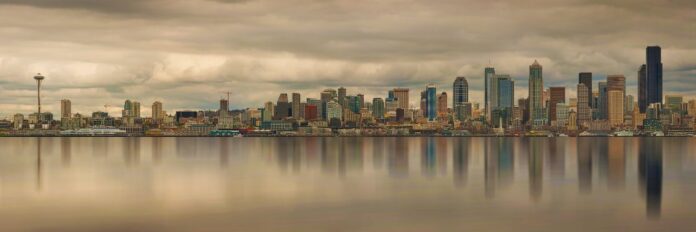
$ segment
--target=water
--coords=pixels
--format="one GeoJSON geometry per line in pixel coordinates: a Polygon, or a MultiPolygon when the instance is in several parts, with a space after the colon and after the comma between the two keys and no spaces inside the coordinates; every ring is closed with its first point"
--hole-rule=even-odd
{"type": "Polygon", "coordinates": [[[693,231],[696,225],[696,141],[691,138],[369,138],[0,138],[0,224],[3,231],[463,231],[656,231],[693,231]]]}

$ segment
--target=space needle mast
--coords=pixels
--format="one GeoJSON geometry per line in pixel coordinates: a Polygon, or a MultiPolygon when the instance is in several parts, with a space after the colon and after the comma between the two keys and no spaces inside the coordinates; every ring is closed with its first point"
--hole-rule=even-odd
{"type": "Polygon", "coordinates": [[[36,80],[37,84],[37,94],[38,106],[37,123],[41,128],[42,124],[41,123],[42,119],[41,114],[41,100],[40,89],[42,80],[44,80],[44,78],[46,78],[39,73],[33,78],[36,80]]]}

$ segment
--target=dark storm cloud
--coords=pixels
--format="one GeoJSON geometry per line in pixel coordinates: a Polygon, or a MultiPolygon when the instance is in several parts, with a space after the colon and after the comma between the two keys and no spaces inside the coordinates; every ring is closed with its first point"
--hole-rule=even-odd
{"type": "Polygon", "coordinates": [[[437,1],[393,0],[324,1],[304,0],[271,1],[259,0],[130,0],[115,1],[63,0],[0,0],[0,82],[5,93],[18,98],[0,100],[0,112],[31,111],[33,81],[30,77],[38,71],[46,74],[46,98],[71,98],[77,110],[98,110],[105,104],[120,105],[125,98],[140,100],[146,105],[155,100],[163,101],[168,109],[209,107],[228,90],[233,92],[233,105],[237,107],[255,107],[268,100],[274,100],[279,92],[300,92],[305,97],[316,97],[323,88],[347,86],[352,93],[363,92],[370,98],[385,95],[386,88],[410,86],[413,100],[424,84],[432,82],[448,91],[454,76],[467,76],[474,101],[480,101],[483,69],[490,61],[500,73],[511,74],[516,80],[516,97],[526,96],[528,66],[536,59],[544,65],[544,85],[575,87],[578,72],[591,71],[598,77],[614,74],[625,74],[629,92],[635,92],[635,78],[638,67],[645,62],[645,46],[655,44],[662,45],[665,68],[665,93],[696,94],[696,90],[677,86],[679,82],[693,81],[696,56],[696,27],[696,3],[692,1],[643,0],[597,1],[564,0],[500,1],[437,1]]]}

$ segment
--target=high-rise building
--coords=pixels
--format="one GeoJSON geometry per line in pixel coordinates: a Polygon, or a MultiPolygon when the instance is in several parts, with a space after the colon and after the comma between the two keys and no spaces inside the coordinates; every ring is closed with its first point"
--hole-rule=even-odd
{"type": "Polygon", "coordinates": [[[687,106],[687,114],[690,116],[696,116],[696,100],[689,100],[687,106]]]}
{"type": "Polygon", "coordinates": [[[219,108],[218,113],[219,117],[227,117],[229,113],[229,100],[227,99],[220,99],[219,108]]]}
{"type": "Polygon", "coordinates": [[[345,104],[347,93],[347,92],[346,88],[342,87],[339,87],[338,90],[338,102],[341,106],[346,107],[347,107],[346,102],[345,104]]]}
{"type": "Polygon", "coordinates": [[[61,120],[66,119],[70,119],[72,115],[71,110],[71,101],[67,99],[63,99],[62,101],[61,99],[61,120]]]}
{"type": "Polygon", "coordinates": [[[529,110],[530,116],[529,118],[534,126],[540,126],[545,124],[543,104],[542,99],[543,89],[543,85],[542,66],[535,60],[533,64],[529,66],[529,95],[528,99],[529,103],[529,110]]]}
{"type": "Polygon", "coordinates": [[[630,115],[633,111],[635,101],[633,95],[626,95],[625,97],[624,106],[624,110],[625,114],[629,114],[630,115]]]}
{"type": "Polygon", "coordinates": [[[335,119],[342,120],[343,112],[343,107],[337,102],[333,100],[327,102],[327,118],[328,120],[335,119]]]}
{"type": "Polygon", "coordinates": [[[401,108],[405,110],[409,109],[409,89],[407,88],[395,88],[394,90],[393,88],[393,93],[394,97],[398,100],[398,108],[401,108]]]}
{"type": "Polygon", "coordinates": [[[587,91],[587,88],[584,83],[579,83],[577,87],[577,92],[578,96],[577,97],[578,101],[577,106],[577,112],[576,116],[577,120],[577,126],[584,126],[592,120],[591,108],[591,104],[587,104],[587,102],[591,102],[590,99],[590,91],[587,91]]]}
{"type": "Polygon", "coordinates": [[[306,105],[308,106],[312,105],[316,106],[316,115],[312,116],[304,114],[305,119],[308,119],[309,117],[313,117],[315,119],[319,119],[324,117],[324,112],[322,100],[314,98],[307,98],[306,101],[306,105]]]}
{"type": "Polygon", "coordinates": [[[436,88],[434,84],[430,84],[426,86],[426,90],[424,92],[425,102],[425,110],[424,115],[428,121],[433,121],[436,119],[437,115],[437,97],[436,88]]]}
{"type": "Polygon", "coordinates": [[[643,82],[644,86],[641,87],[645,89],[645,105],[640,107],[643,108],[653,103],[662,103],[663,93],[662,88],[663,80],[663,65],[661,61],[661,48],[658,46],[647,46],[646,51],[645,78],[643,82]]]}
{"type": "Polygon", "coordinates": [[[453,108],[455,116],[459,120],[464,120],[464,111],[463,113],[464,108],[463,104],[468,102],[468,82],[465,77],[461,76],[456,78],[453,84],[453,108]]]}
{"type": "Polygon", "coordinates": [[[264,108],[262,114],[262,120],[265,121],[272,121],[275,115],[275,108],[273,102],[269,101],[264,104],[264,108]]]}
{"type": "Polygon", "coordinates": [[[625,85],[626,87],[625,81],[625,77],[622,75],[608,75],[607,78],[607,85],[608,91],[611,90],[617,90],[622,91],[623,95],[624,98],[625,96],[625,85]]]}
{"type": "Polygon", "coordinates": [[[285,119],[292,116],[292,105],[289,101],[288,103],[288,98],[287,93],[281,93],[276,104],[274,111],[274,120],[280,120],[285,119]]]}
{"type": "Polygon", "coordinates": [[[136,101],[133,101],[132,104],[132,111],[131,109],[132,114],[131,116],[135,118],[140,118],[141,116],[141,110],[140,106],[141,106],[140,102],[136,101]]]}
{"type": "Polygon", "coordinates": [[[683,96],[679,95],[666,95],[664,101],[664,107],[673,111],[677,111],[680,110],[681,106],[681,105],[683,102],[683,96]]]}
{"type": "Polygon", "coordinates": [[[157,101],[155,101],[152,105],[152,119],[155,120],[160,121],[165,118],[164,117],[163,105],[161,102],[157,101]]]}
{"type": "Polygon", "coordinates": [[[320,98],[322,102],[327,102],[331,100],[331,99],[335,99],[337,97],[337,93],[336,90],[332,89],[326,89],[320,94],[321,96],[320,98]]]}
{"type": "Polygon", "coordinates": [[[300,111],[304,111],[301,107],[301,95],[298,93],[292,93],[292,117],[295,119],[300,119],[301,115],[300,111]]]}
{"type": "Polygon", "coordinates": [[[381,98],[373,98],[372,105],[372,114],[374,118],[379,119],[383,119],[386,112],[385,111],[385,107],[384,100],[381,98]]]}
{"type": "MultiPolygon", "coordinates": [[[[590,72],[583,72],[579,73],[579,82],[577,83],[581,83],[585,85],[588,97],[592,96],[592,84],[593,80],[592,73],[590,72]]],[[[591,108],[592,108],[592,103],[591,101],[587,101],[588,106],[591,108]]],[[[581,112],[578,112],[578,116],[580,113],[581,112]]],[[[579,92],[578,95],[580,95],[579,92]]],[[[580,118],[579,115],[578,118],[580,118]]]]}
{"type": "Polygon", "coordinates": [[[484,106],[486,110],[486,118],[490,123],[491,117],[491,112],[492,112],[490,104],[491,104],[491,95],[497,95],[497,93],[492,92],[497,90],[497,88],[493,89],[491,86],[492,80],[495,76],[495,69],[492,67],[486,67],[484,70],[484,89],[485,87],[484,96],[484,106]]]}
{"type": "Polygon", "coordinates": [[[446,92],[442,92],[442,93],[438,95],[437,104],[438,117],[443,118],[444,118],[447,116],[448,106],[447,98],[447,94],[446,92]]]}
{"type": "Polygon", "coordinates": [[[124,103],[123,109],[122,112],[122,117],[126,118],[127,117],[131,117],[132,113],[131,111],[132,107],[132,102],[130,100],[126,100],[124,103]]]}
{"type": "Polygon", "coordinates": [[[311,120],[315,120],[317,118],[318,110],[317,112],[318,108],[317,105],[311,104],[305,104],[304,107],[304,113],[303,115],[305,119],[311,121],[311,120]]]}
{"type": "Polygon", "coordinates": [[[619,127],[623,126],[624,118],[624,95],[623,91],[613,88],[610,90],[608,90],[607,95],[608,102],[607,106],[608,114],[608,118],[609,122],[612,127],[619,127]]]}
{"type": "Polygon", "coordinates": [[[496,101],[493,107],[495,109],[500,109],[507,110],[511,109],[514,105],[514,80],[508,75],[496,75],[495,81],[497,82],[496,87],[497,85],[498,90],[496,91],[498,96],[496,97],[497,103],[496,101]]]}
{"type": "Polygon", "coordinates": [[[547,121],[552,122],[557,120],[557,108],[558,103],[565,103],[565,87],[550,87],[549,92],[550,95],[549,100],[549,116],[547,121]]]}
{"type": "Polygon", "coordinates": [[[278,98],[277,102],[286,102],[286,103],[290,101],[288,101],[288,97],[287,93],[281,93],[278,98]]]}
{"type": "Polygon", "coordinates": [[[647,86],[646,88],[647,80],[646,65],[644,64],[639,68],[638,75],[638,100],[639,112],[641,113],[645,113],[647,109],[648,104],[647,103],[647,86]]]}
{"type": "Polygon", "coordinates": [[[607,82],[603,81],[599,81],[601,82],[598,82],[598,86],[599,94],[597,102],[597,107],[596,107],[598,112],[597,117],[598,120],[604,120],[608,119],[608,93],[607,82]]]}

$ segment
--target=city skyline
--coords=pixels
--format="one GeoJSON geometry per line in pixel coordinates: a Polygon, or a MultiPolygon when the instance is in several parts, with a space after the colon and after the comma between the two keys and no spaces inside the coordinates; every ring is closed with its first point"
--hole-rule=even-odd
{"type": "MultiPolygon", "coordinates": [[[[523,3],[449,2],[422,3],[401,1],[364,3],[299,1],[278,2],[256,1],[201,1],[171,2],[164,6],[156,0],[109,3],[79,3],[73,0],[52,1],[3,1],[0,5],[0,21],[8,30],[0,30],[0,81],[4,98],[0,100],[0,117],[10,117],[12,112],[31,113],[35,107],[35,83],[27,78],[40,72],[47,77],[41,93],[45,111],[57,112],[62,98],[72,100],[74,112],[89,112],[103,109],[103,105],[121,105],[124,99],[132,99],[148,105],[155,101],[162,101],[168,109],[215,109],[218,100],[231,90],[230,108],[257,107],[279,92],[294,92],[313,97],[327,87],[344,87],[364,94],[366,99],[384,96],[384,91],[397,87],[411,88],[411,105],[417,105],[416,90],[432,82],[452,96],[450,85],[454,77],[466,76],[470,87],[470,101],[483,103],[483,68],[490,64],[500,73],[510,74],[517,86],[527,86],[527,67],[535,59],[544,65],[544,86],[567,86],[569,96],[574,96],[577,72],[592,72],[595,79],[604,79],[607,75],[618,74],[626,76],[627,92],[637,97],[637,69],[643,64],[646,45],[661,44],[664,67],[664,94],[683,94],[688,99],[695,95],[693,84],[684,81],[694,78],[695,45],[690,40],[694,33],[685,22],[694,21],[693,3],[665,4],[659,1],[622,1],[610,3],[583,3],[560,1],[539,1],[534,4],[523,3]],[[24,15],[42,15],[42,21],[25,20],[24,15]],[[508,20],[484,13],[492,11],[507,15],[508,20]],[[544,22],[554,17],[554,24],[544,22]]],[[[517,88],[516,98],[526,95],[526,88],[517,88]]]]}

